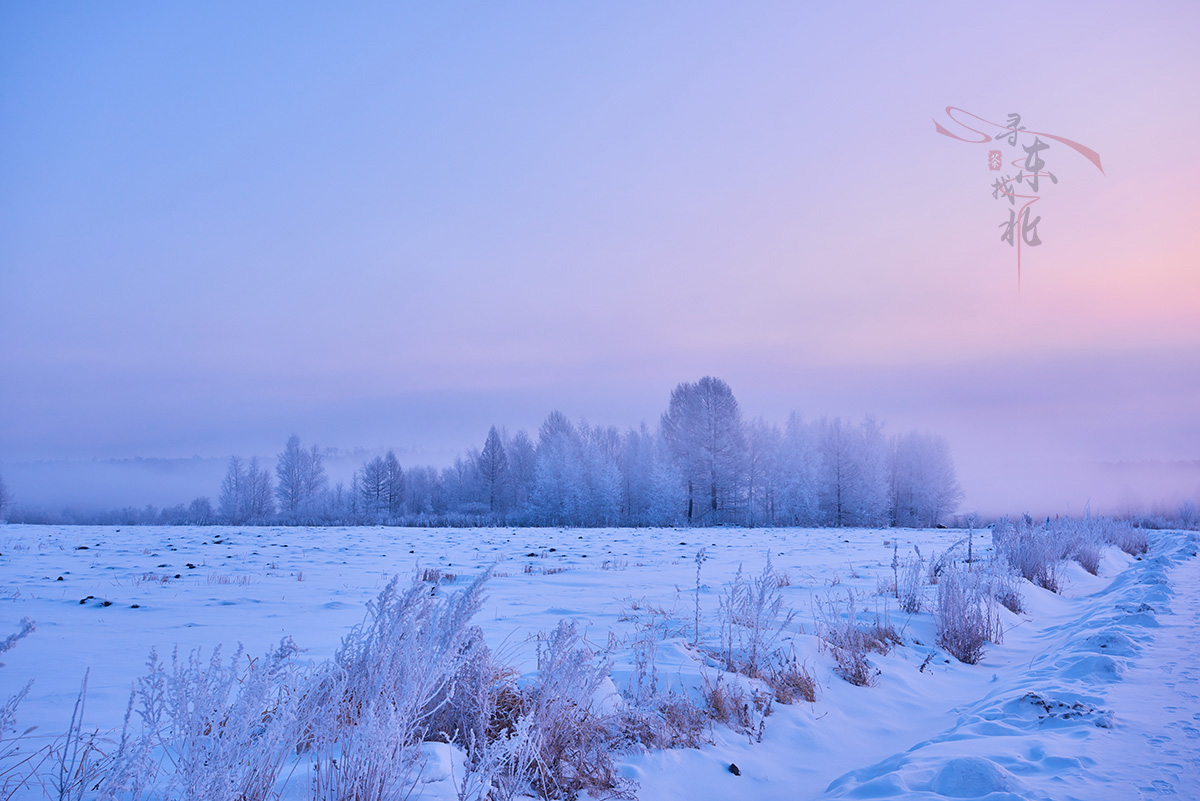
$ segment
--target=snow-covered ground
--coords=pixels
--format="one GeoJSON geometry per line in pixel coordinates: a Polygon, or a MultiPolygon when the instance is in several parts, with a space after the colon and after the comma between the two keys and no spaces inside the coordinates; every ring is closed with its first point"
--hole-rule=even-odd
{"type": "MultiPolygon", "coordinates": [[[[964,798],[1125,799],[1165,796],[1200,799],[1200,569],[1194,533],[1155,533],[1149,555],[1137,560],[1112,547],[1105,551],[1097,577],[1069,564],[1065,591],[1058,596],[1023,581],[1025,609],[1019,616],[1002,609],[1005,636],[977,665],[962,665],[937,647],[931,614],[904,615],[884,590],[892,582],[893,545],[906,557],[915,543],[926,556],[944,551],[967,534],[957,530],[655,529],[142,528],[0,526],[0,637],[16,631],[22,617],[36,620],[37,630],[5,655],[0,674],[0,702],[35,681],[16,714],[19,729],[37,725],[28,742],[66,730],[84,673],[88,674],[86,725],[106,730],[120,727],[132,681],[144,672],[148,653],[243,644],[250,655],[264,654],[289,634],[310,660],[326,660],[392,576],[431,567],[459,576],[445,591],[490,568],[486,602],[476,621],[499,656],[524,674],[536,670],[536,636],[570,617],[596,646],[614,645],[613,682],[621,689],[633,674],[632,639],[649,622],[660,635],[656,664],[666,680],[683,689],[715,680],[717,667],[693,649],[697,550],[707,549],[700,575],[701,639],[715,643],[718,600],[741,563],[752,576],[770,559],[784,581],[783,597],[798,614],[787,632],[819,683],[815,703],[775,704],[758,737],[716,725],[702,748],[625,753],[619,768],[642,799],[964,798]],[[837,608],[853,592],[859,610],[891,620],[905,645],[869,661],[878,672],[872,687],[851,686],[836,674],[833,658],[815,636],[819,606],[837,608]]],[[[419,790],[423,798],[454,798],[452,771],[429,769],[419,790]]],[[[986,552],[991,540],[976,531],[974,548],[986,552]]]]}

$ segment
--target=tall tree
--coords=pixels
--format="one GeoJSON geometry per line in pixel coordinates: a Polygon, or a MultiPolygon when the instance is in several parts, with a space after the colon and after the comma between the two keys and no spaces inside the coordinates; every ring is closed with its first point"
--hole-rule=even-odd
{"type": "Polygon", "coordinates": [[[506,508],[509,474],[509,462],[500,434],[494,425],[490,429],[484,446],[479,456],[478,467],[484,498],[490,513],[494,516],[502,514],[506,508]]]}
{"type": "Polygon", "coordinates": [[[632,525],[649,525],[652,500],[652,478],[654,474],[656,441],[644,422],[638,429],[627,430],[622,443],[619,464],[622,484],[621,491],[621,508],[624,521],[632,525]]]}
{"type": "Polygon", "coordinates": [[[787,525],[817,525],[820,521],[818,494],[818,478],[820,459],[816,446],[814,428],[803,421],[798,413],[792,411],[784,429],[780,460],[780,504],[782,519],[787,525]]]}
{"type": "Polygon", "coordinates": [[[958,482],[947,442],[940,436],[911,432],[893,440],[890,461],[893,497],[893,521],[895,525],[920,527],[935,526],[956,510],[963,497],[962,489],[958,482]]]}
{"type": "Polygon", "coordinates": [[[405,475],[394,452],[389,449],[384,458],[383,462],[384,472],[383,499],[389,518],[394,519],[401,513],[404,504],[405,482],[405,475]]]}
{"type": "Polygon", "coordinates": [[[246,469],[246,493],[245,514],[247,521],[260,523],[267,521],[275,512],[272,482],[267,467],[261,466],[257,457],[252,457],[246,469]]]}
{"type": "Polygon", "coordinates": [[[325,488],[327,480],[320,451],[315,445],[310,449],[302,449],[298,435],[292,435],[277,459],[276,472],[278,483],[275,490],[283,515],[293,520],[301,515],[313,511],[316,502],[325,488]]]}
{"type": "Polygon", "coordinates": [[[218,502],[218,508],[220,517],[229,524],[238,525],[245,522],[246,501],[248,493],[246,470],[239,456],[234,455],[230,457],[226,473],[221,485],[218,502]]]}
{"type": "Polygon", "coordinates": [[[860,481],[860,465],[856,457],[855,433],[839,417],[832,420],[822,418],[817,425],[818,450],[821,458],[818,486],[818,496],[824,524],[838,527],[851,525],[854,519],[854,509],[860,481]]]}
{"type": "Polygon", "coordinates": [[[526,510],[529,504],[534,482],[536,463],[536,449],[529,435],[524,430],[520,430],[505,443],[505,451],[508,458],[510,503],[512,508],[518,510],[526,510]]]}
{"type": "Polygon", "coordinates": [[[705,519],[715,523],[726,519],[736,506],[736,492],[740,462],[744,449],[744,438],[739,406],[729,386],[722,380],[712,377],[703,377],[698,383],[680,383],[672,393],[667,411],[662,416],[661,427],[672,456],[685,481],[687,500],[687,521],[691,524],[705,519]]]}
{"type": "Polygon", "coordinates": [[[575,428],[562,412],[552,411],[540,427],[536,452],[535,477],[531,503],[534,521],[542,524],[571,523],[577,519],[579,511],[576,507],[576,489],[581,480],[578,460],[579,438],[575,428]]]}
{"type": "Polygon", "coordinates": [[[387,478],[387,469],[383,458],[378,456],[365,463],[361,469],[358,487],[362,499],[363,509],[367,516],[373,519],[378,519],[385,509],[385,501],[387,478]]]}
{"type": "Polygon", "coordinates": [[[751,525],[775,525],[780,487],[780,466],[782,438],[778,429],[759,418],[746,425],[744,471],[746,511],[746,524],[751,525]]]}
{"type": "Polygon", "coordinates": [[[620,511],[621,477],[617,462],[620,446],[620,436],[614,427],[591,427],[582,422],[578,428],[580,435],[575,453],[577,482],[572,494],[575,499],[576,517],[584,525],[609,525],[616,522],[620,511]]]}
{"type": "Polygon", "coordinates": [[[889,444],[883,432],[883,425],[868,415],[860,425],[856,441],[857,451],[855,456],[858,463],[859,483],[855,507],[857,525],[879,527],[889,525],[891,512],[891,486],[889,466],[889,444]]]}

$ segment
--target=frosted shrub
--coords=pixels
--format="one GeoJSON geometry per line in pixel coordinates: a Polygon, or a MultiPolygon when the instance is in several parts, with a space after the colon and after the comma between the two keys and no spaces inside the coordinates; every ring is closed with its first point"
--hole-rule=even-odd
{"type": "Polygon", "coordinates": [[[715,720],[725,724],[734,730],[751,736],[760,742],[765,728],[765,718],[771,714],[772,695],[756,690],[749,690],[735,678],[727,681],[726,674],[718,675],[716,683],[706,685],[704,692],[707,712],[715,720]]]}
{"type": "Polygon", "coordinates": [[[463,591],[451,594],[432,588],[417,575],[403,592],[396,577],[368,607],[367,618],[345,637],[329,668],[319,677],[305,702],[316,711],[304,738],[312,748],[317,799],[390,797],[413,772],[421,742],[438,733],[436,725],[455,726],[451,736],[478,737],[482,727],[479,660],[486,660],[480,632],[468,624],[482,601],[486,571],[463,591]],[[467,680],[461,691],[455,681],[459,676],[467,680]]]}
{"type": "Polygon", "coordinates": [[[1085,540],[1078,543],[1073,553],[1074,560],[1089,573],[1093,575],[1097,575],[1099,571],[1099,565],[1102,554],[1102,548],[1098,543],[1085,540]]]}
{"type": "Polygon", "coordinates": [[[847,591],[845,607],[831,597],[815,605],[818,616],[818,635],[830,650],[837,664],[836,672],[847,681],[858,686],[870,686],[879,672],[866,659],[869,652],[885,654],[894,646],[901,643],[901,638],[887,619],[886,614],[882,618],[877,614],[873,622],[865,626],[858,622],[857,602],[853,592],[847,591]]]}
{"type": "Polygon", "coordinates": [[[358,709],[353,724],[337,726],[329,731],[327,737],[318,739],[312,763],[312,797],[318,801],[342,801],[346,799],[382,799],[407,797],[419,774],[421,754],[415,721],[405,716],[399,707],[378,698],[358,709]]]}
{"type": "Polygon", "coordinates": [[[656,662],[657,651],[660,629],[652,622],[640,626],[632,647],[634,669],[623,695],[625,703],[621,713],[620,728],[625,740],[653,748],[698,747],[702,741],[702,734],[709,718],[688,696],[664,687],[656,662]]]}
{"type": "Polygon", "coordinates": [[[778,650],[769,658],[762,678],[774,692],[775,700],[783,704],[790,704],[800,700],[815,702],[817,685],[814,677],[805,664],[799,661],[794,651],[787,653],[778,650]]]}
{"type": "Polygon", "coordinates": [[[555,631],[539,643],[537,679],[524,693],[524,709],[502,747],[506,754],[507,775],[500,777],[500,785],[511,793],[519,792],[526,783],[546,799],[574,799],[582,789],[592,793],[609,791],[617,787],[617,776],[611,747],[616,738],[616,717],[596,709],[595,697],[609,675],[612,662],[584,645],[574,622],[561,621],[555,631]]]}
{"type": "Polygon", "coordinates": [[[994,559],[989,569],[988,578],[988,594],[999,604],[1015,614],[1020,614],[1023,610],[1024,599],[1020,589],[1019,579],[1002,559],[994,559]]]}
{"type": "MultiPolygon", "coordinates": [[[[16,731],[16,710],[29,691],[32,685],[32,681],[19,691],[5,700],[0,709],[0,796],[7,798],[26,785],[26,774],[23,772],[38,755],[22,751],[22,742],[24,737],[30,730],[18,735],[16,731]]],[[[17,632],[0,641],[0,654],[9,651],[22,639],[35,631],[35,624],[28,618],[23,618],[17,632]]]]}
{"type": "Polygon", "coordinates": [[[727,588],[719,602],[720,630],[720,657],[726,670],[741,673],[752,678],[762,678],[764,663],[773,653],[783,632],[794,621],[795,611],[785,609],[780,580],[769,558],[762,572],[752,580],[745,579],[740,565],[731,585],[727,588]]]}
{"type": "Polygon", "coordinates": [[[684,747],[697,748],[708,741],[704,735],[710,719],[706,711],[694,703],[691,698],[681,693],[667,692],[653,697],[644,705],[638,706],[628,705],[620,714],[620,730],[623,740],[628,743],[637,743],[645,747],[663,749],[684,747]]]}
{"type": "Polygon", "coordinates": [[[100,786],[100,799],[138,797],[152,790],[160,798],[218,799],[272,799],[296,744],[298,699],[295,689],[300,680],[292,659],[297,650],[290,638],[283,639],[277,649],[260,660],[246,657],[240,648],[226,663],[217,647],[206,661],[198,649],[182,660],[176,649],[169,668],[152,651],[147,675],[136,682],[119,747],[107,776],[100,786]],[[141,733],[131,732],[131,714],[136,702],[141,720],[141,733]]]}
{"type": "Polygon", "coordinates": [[[985,643],[999,643],[1002,634],[995,608],[995,602],[988,590],[986,576],[973,572],[956,563],[950,563],[944,570],[939,580],[934,614],[938,644],[962,663],[975,664],[983,657],[985,643]]]}
{"type": "MultiPolygon", "coordinates": [[[[16,709],[27,694],[32,683],[31,681],[20,691],[6,700],[4,704],[0,709],[0,749],[6,748],[10,741],[9,737],[15,731],[16,709]]],[[[24,618],[20,623],[20,629],[0,642],[0,655],[15,647],[17,643],[35,630],[35,624],[28,618],[24,618]]]]}
{"type": "Polygon", "coordinates": [[[1116,521],[1109,518],[1105,518],[1097,522],[1102,530],[1103,541],[1116,546],[1126,553],[1132,556],[1139,556],[1148,552],[1149,548],[1148,540],[1144,530],[1133,526],[1125,521],[1116,521]]]}
{"type": "Polygon", "coordinates": [[[922,611],[924,590],[923,578],[924,570],[924,561],[921,556],[919,549],[915,549],[916,555],[907,559],[900,563],[896,575],[896,595],[901,609],[908,614],[916,614],[922,611]]]}
{"type": "Polygon", "coordinates": [[[1029,520],[1023,520],[1014,525],[1005,520],[996,524],[993,530],[993,543],[996,554],[1000,556],[1024,578],[1039,586],[1056,593],[1061,590],[1061,581],[1058,572],[1058,565],[1066,556],[1065,543],[1046,526],[1034,526],[1029,520]]]}

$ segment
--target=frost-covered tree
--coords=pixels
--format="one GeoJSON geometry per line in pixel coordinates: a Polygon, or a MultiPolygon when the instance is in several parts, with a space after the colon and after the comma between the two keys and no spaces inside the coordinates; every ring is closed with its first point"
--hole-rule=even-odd
{"type": "Polygon", "coordinates": [[[11,505],[11,497],[2,476],[0,476],[0,523],[6,522],[8,512],[11,505]]]}
{"type": "Polygon", "coordinates": [[[574,521],[579,511],[575,506],[576,496],[575,489],[581,479],[576,454],[578,450],[578,435],[573,425],[561,412],[552,411],[540,427],[536,455],[534,488],[531,499],[531,509],[535,522],[546,524],[574,521]]]}
{"type": "Polygon", "coordinates": [[[889,525],[891,512],[891,478],[889,468],[889,444],[883,433],[883,426],[871,417],[866,417],[860,425],[855,441],[859,480],[856,497],[854,499],[854,525],[877,527],[889,525]]]}
{"type": "Polygon", "coordinates": [[[251,522],[260,523],[265,522],[274,515],[275,509],[273,489],[271,478],[267,469],[261,466],[257,457],[251,457],[246,469],[246,481],[247,493],[245,510],[246,520],[251,522]]]}
{"type": "Polygon", "coordinates": [[[855,506],[861,480],[860,464],[856,457],[858,448],[854,431],[838,417],[831,420],[823,418],[815,425],[820,463],[818,478],[818,497],[822,521],[827,525],[840,527],[853,524],[855,517],[855,506]]]}
{"type": "Polygon", "coordinates": [[[276,475],[278,483],[275,490],[282,514],[291,520],[312,511],[328,483],[319,449],[315,445],[310,449],[302,448],[298,435],[292,435],[277,458],[276,475]]]}
{"type": "Polygon", "coordinates": [[[775,525],[782,484],[781,478],[782,436],[776,427],[768,424],[759,417],[745,427],[745,452],[743,476],[745,491],[746,525],[775,525]]]}
{"type": "Polygon", "coordinates": [[[386,455],[377,457],[366,462],[358,473],[357,490],[364,514],[369,518],[377,520],[381,518],[396,519],[404,509],[405,475],[393,450],[388,450],[386,455]]]}
{"type": "Polygon", "coordinates": [[[500,434],[494,425],[490,429],[483,448],[479,455],[478,470],[484,499],[490,513],[494,516],[502,515],[508,506],[509,460],[500,434]]]}
{"type": "Polygon", "coordinates": [[[386,479],[386,468],[382,457],[375,457],[364,464],[360,472],[358,486],[362,501],[364,513],[371,519],[376,519],[383,513],[385,506],[384,500],[386,479]]]}
{"type": "Polygon", "coordinates": [[[686,492],[686,518],[689,523],[725,521],[736,508],[740,461],[743,455],[744,441],[740,410],[732,391],[724,381],[711,377],[705,377],[695,383],[681,383],[672,392],[667,410],[662,416],[661,427],[673,459],[684,481],[686,492]]]}
{"type": "Polygon", "coordinates": [[[520,430],[503,444],[508,460],[510,504],[513,509],[525,510],[529,505],[534,483],[536,464],[536,449],[530,437],[524,430],[520,430]]]}
{"type": "Polygon", "coordinates": [[[247,479],[245,467],[240,457],[235,455],[230,457],[226,473],[223,479],[218,500],[218,511],[221,518],[228,524],[237,525],[245,522],[245,507],[248,490],[247,485],[247,479]]]}
{"type": "Polygon", "coordinates": [[[214,514],[209,497],[202,496],[196,498],[189,504],[185,518],[186,523],[192,525],[207,525],[214,522],[214,514]]]}
{"type": "Polygon", "coordinates": [[[266,470],[260,466],[256,456],[247,463],[236,455],[231,457],[219,492],[217,515],[224,522],[235,525],[264,522],[274,514],[271,479],[266,470]]]}
{"type": "Polygon", "coordinates": [[[393,451],[389,449],[383,458],[384,474],[383,497],[384,505],[389,517],[394,519],[401,513],[404,504],[405,484],[405,474],[398,460],[393,451]]]}
{"type": "Polygon", "coordinates": [[[621,479],[618,463],[620,447],[620,438],[616,429],[611,427],[589,427],[584,423],[579,426],[580,435],[578,456],[579,466],[576,473],[581,481],[574,492],[578,520],[585,525],[609,525],[617,522],[620,513],[621,479]]]}
{"type": "Polygon", "coordinates": [[[650,512],[652,504],[652,481],[654,473],[656,450],[656,439],[643,422],[639,429],[631,429],[626,432],[622,444],[619,463],[621,478],[621,511],[624,521],[633,525],[651,525],[650,512]]]}
{"type": "Polygon", "coordinates": [[[472,449],[456,458],[454,464],[442,471],[440,481],[443,490],[447,511],[467,515],[475,518],[483,515],[488,511],[482,495],[478,466],[480,453],[476,450],[472,449]]]}
{"type": "Polygon", "coordinates": [[[893,501],[893,525],[920,527],[936,526],[956,510],[963,496],[946,440],[936,435],[912,432],[893,439],[890,464],[893,501]]]}
{"type": "Polygon", "coordinates": [[[813,427],[804,422],[798,413],[792,412],[784,428],[780,459],[779,519],[787,525],[817,525],[820,521],[818,494],[818,477],[821,457],[817,451],[815,433],[813,427]]]}
{"type": "Polygon", "coordinates": [[[891,489],[888,465],[888,445],[880,423],[867,416],[859,426],[852,426],[839,418],[819,420],[814,427],[814,436],[819,457],[816,481],[820,523],[833,526],[882,526],[888,523],[891,505],[891,489]]]}
{"type": "Polygon", "coordinates": [[[419,517],[428,517],[445,511],[444,494],[441,489],[441,482],[437,470],[431,467],[414,467],[405,472],[405,484],[406,510],[408,514],[419,517]]]}

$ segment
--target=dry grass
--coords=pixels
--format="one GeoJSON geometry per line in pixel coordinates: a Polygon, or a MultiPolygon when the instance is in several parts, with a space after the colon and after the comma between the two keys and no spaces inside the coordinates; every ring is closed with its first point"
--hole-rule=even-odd
{"type": "Polygon", "coordinates": [[[424,568],[419,576],[421,581],[437,585],[444,584],[453,583],[459,578],[457,574],[437,568],[424,568]]]}
{"type": "Polygon", "coordinates": [[[852,592],[847,592],[844,608],[831,597],[823,603],[818,601],[817,608],[820,619],[818,623],[818,634],[833,656],[837,665],[835,671],[849,683],[859,686],[870,686],[880,672],[867,661],[867,653],[886,654],[896,645],[902,644],[902,639],[890,622],[886,613],[881,617],[877,613],[873,622],[865,626],[859,624],[857,619],[856,598],[852,592]]]}
{"type": "Polygon", "coordinates": [[[811,703],[815,702],[817,685],[815,679],[805,664],[800,663],[793,658],[785,660],[781,658],[767,666],[763,679],[774,692],[775,700],[782,704],[791,704],[801,700],[811,703]]]}
{"type": "Polygon", "coordinates": [[[771,714],[771,696],[758,692],[748,692],[738,683],[726,682],[719,678],[715,684],[707,687],[705,691],[705,708],[712,719],[725,724],[742,733],[751,733],[761,730],[762,719],[771,714]]]}

